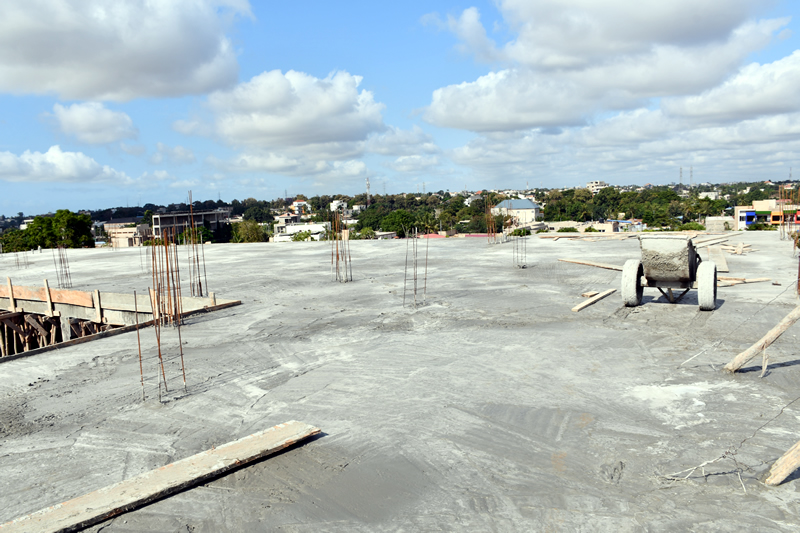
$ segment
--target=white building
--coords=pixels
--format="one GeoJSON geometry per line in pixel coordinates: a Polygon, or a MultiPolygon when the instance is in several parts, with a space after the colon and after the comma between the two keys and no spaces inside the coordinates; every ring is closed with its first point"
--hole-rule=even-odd
{"type": "Polygon", "coordinates": [[[528,199],[517,199],[515,200],[504,200],[490,210],[493,215],[506,215],[512,217],[516,225],[527,225],[536,221],[540,214],[541,209],[539,205],[528,199]]]}
{"type": "Polygon", "coordinates": [[[322,223],[294,224],[286,225],[281,233],[275,233],[274,242],[290,242],[295,234],[305,232],[310,232],[309,240],[314,240],[319,241],[325,236],[330,226],[330,222],[326,222],[322,223]]]}
{"type": "Polygon", "coordinates": [[[586,189],[587,187],[593,195],[600,191],[600,190],[609,186],[606,182],[602,181],[591,181],[587,183],[586,189]]]}

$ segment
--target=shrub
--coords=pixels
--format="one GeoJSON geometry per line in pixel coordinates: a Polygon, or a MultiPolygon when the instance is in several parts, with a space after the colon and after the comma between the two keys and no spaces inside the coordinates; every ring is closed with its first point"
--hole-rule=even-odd
{"type": "Polygon", "coordinates": [[[557,232],[568,233],[573,233],[578,232],[578,229],[574,227],[563,227],[559,229],[558,228],[557,232]]]}
{"type": "Polygon", "coordinates": [[[675,229],[677,231],[705,231],[706,227],[696,222],[689,222],[676,226],[675,229]]]}
{"type": "Polygon", "coordinates": [[[776,231],[777,227],[770,224],[767,224],[759,222],[750,225],[745,228],[749,231],[776,231]]]}
{"type": "Polygon", "coordinates": [[[594,232],[598,232],[600,231],[595,228],[591,226],[584,230],[585,233],[594,232]]]}
{"type": "Polygon", "coordinates": [[[513,236],[526,236],[531,234],[531,232],[529,228],[517,228],[510,234],[513,236]]]}

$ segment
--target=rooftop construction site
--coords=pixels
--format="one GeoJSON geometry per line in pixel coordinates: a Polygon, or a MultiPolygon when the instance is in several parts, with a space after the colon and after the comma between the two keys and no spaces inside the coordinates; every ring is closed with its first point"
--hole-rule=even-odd
{"type": "Polygon", "coordinates": [[[142,248],[46,250],[0,255],[0,531],[358,531],[795,531],[800,520],[800,433],[798,334],[798,261],[796,244],[787,232],[559,233],[513,237],[490,227],[488,237],[348,241],[346,226],[334,216],[332,241],[277,243],[181,245],[164,229],[162,245],[142,248]]]}

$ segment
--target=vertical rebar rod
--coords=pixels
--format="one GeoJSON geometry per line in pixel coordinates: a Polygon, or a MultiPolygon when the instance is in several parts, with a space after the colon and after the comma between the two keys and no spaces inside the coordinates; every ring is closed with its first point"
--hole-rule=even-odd
{"type": "Polygon", "coordinates": [[[426,303],[427,283],[428,256],[429,248],[429,244],[430,238],[426,238],[426,250],[425,263],[424,280],[423,303],[426,303]]]}
{"type": "Polygon", "coordinates": [[[140,367],[140,376],[142,392],[142,401],[145,401],[145,396],[143,376],[143,367],[141,347],[139,327],[138,312],[138,305],[136,292],[134,289],[134,299],[135,313],[136,327],[137,339],[138,351],[140,367]]]}
{"type": "Polygon", "coordinates": [[[404,272],[404,279],[403,302],[403,307],[405,306],[406,292],[407,283],[408,261],[409,246],[408,235],[406,231],[404,227],[403,230],[407,243],[406,254],[404,272]]]}

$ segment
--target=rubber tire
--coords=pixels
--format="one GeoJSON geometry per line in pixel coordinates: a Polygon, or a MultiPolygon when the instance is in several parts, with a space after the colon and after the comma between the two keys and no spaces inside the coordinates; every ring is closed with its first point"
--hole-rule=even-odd
{"type": "Polygon", "coordinates": [[[717,271],[715,263],[711,261],[704,261],[698,267],[697,272],[698,296],[699,308],[703,311],[712,311],[716,309],[717,286],[717,271]]]}
{"type": "Polygon", "coordinates": [[[622,278],[621,293],[625,307],[634,307],[641,304],[643,295],[643,287],[641,284],[641,279],[644,275],[641,261],[634,259],[630,259],[624,264],[622,272],[622,278]]]}

